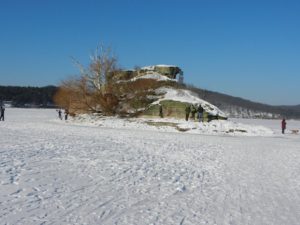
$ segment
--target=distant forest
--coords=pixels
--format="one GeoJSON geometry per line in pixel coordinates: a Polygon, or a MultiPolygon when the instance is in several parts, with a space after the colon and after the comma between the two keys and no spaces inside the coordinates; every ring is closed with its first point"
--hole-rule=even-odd
{"type": "Polygon", "coordinates": [[[11,102],[12,106],[17,107],[52,107],[54,106],[53,101],[53,97],[56,91],[57,91],[57,87],[53,86],[39,87],[29,87],[7,86],[0,86],[0,103],[3,102],[7,101],[11,102]]]}

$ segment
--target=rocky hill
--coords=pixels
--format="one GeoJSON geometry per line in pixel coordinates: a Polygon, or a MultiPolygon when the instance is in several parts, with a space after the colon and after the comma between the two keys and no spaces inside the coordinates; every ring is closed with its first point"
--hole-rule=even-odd
{"type": "MultiPolygon", "coordinates": [[[[242,118],[257,118],[276,119],[284,117],[287,118],[300,119],[300,105],[294,106],[275,106],[254,102],[244,99],[224,94],[203,89],[188,85],[183,84],[183,72],[180,68],[176,66],[160,65],[154,66],[149,66],[136,69],[137,70],[124,71],[124,73],[127,77],[127,80],[134,81],[138,79],[155,79],[161,81],[173,81],[177,82],[177,88],[191,91],[190,95],[199,98],[198,102],[203,101],[208,103],[212,105],[220,111],[220,115],[224,116],[242,118]]],[[[184,90],[179,93],[177,91],[177,95],[183,95],[184,90]]],[[[185,98],[191,100],[192,98],[191,96],[187,97],[185,98]]],[[[176,105],[172,108],[180,107],[176,105]]],[[[167,109],[170,111],[175,111],[172,109],[167,109]]]]}
{"type": "Polygon", "coordinates": [[[139,94],[135,93],[134,97],[135,101],[134,104],[130,104],[130,95],[126,93],[125,101],[120,104],[123,112],[129,112],[141,116],[167,117],[180,118],[185,118],[186,110],[188,107],[191,112],[191,117],[195,119],[198,109],[204,109],[203,116],[205,122],[214,119],[227,119],[227,115],[214,105],[200,98],[197,94],[180,84],[182,80],[182,71],[178,66],[160,65],[156,65],[154,66],[150,66],[139,68],[135,70],[128,70],[120,73],[117,79],[118,84],[126,83],[134,86],[139,94]],[[136,89],[142,85],[145,87],[141,90],[136,89]],[[155,86],[150,84],[149,81],[157,83],[155,86]],[[143,100],[140,98],[142,93],[144,93],[143,100]],[[138,98],[141,100],[137,103],[138,98]],[[140,82],[137,85],[136,82],[140,82]],[[148,83],[149,85],[144,85],[148,83]]]}

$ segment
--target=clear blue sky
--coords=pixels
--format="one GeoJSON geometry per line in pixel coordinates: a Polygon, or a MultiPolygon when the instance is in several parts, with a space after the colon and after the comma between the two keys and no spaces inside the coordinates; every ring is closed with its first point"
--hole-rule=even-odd
{"type": "Polygon", "coordinates": [[[124,68],[129,69],[138,66],[157,64],[167,64],[178,65],[184,70],[185,82],[200,87],[260,102],[277,105],[300,104],[300,1],[252,0],[143,0],[81,0],[34,0],[0,0],[0,85],[44,86],[51,84],[57,85],[62,80],[71,75],[78,74],[78,70],[72,63],[70,55],[87,65],[91,51],[100,43],[111,47],[118,56],[120,65],[124,68]]]}

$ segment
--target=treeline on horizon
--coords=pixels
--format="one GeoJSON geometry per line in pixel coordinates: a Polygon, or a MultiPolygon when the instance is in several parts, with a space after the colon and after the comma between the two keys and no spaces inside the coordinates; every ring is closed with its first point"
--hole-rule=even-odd
{"type": "MultiPolygon", "coordinates": [[[[286,116],[288,118],[300,118],[300,105],[292,106],[273,106],[265,104],[253,102],[237,97],[235,97],[220,93],[206,90],[189,85],[182,85],[186,88],[197,93],[199,97],[219,107],[221,110],[233,106],[237,106],[248,109],[279,114],[286,116]]],[[[0,104],[4,101],[11,101],[13,107],[42,107],[44,108],[55,107],[53,100],[53,98],[59,87],[53,86],[37,87],[5,86],[0,86],[0,104]]]]}
{"type": "Polygon", "coordinates": [[[53,97],[57,90],[57,87],[53,86],[38,87],[34,87],[6,86],[0,86],[0,103],[7,101],[11,102],[12,106],[17,107],[54,107],[53,98],[53,97]]]}
{"type": "Polygon", "coordinates": [[[198,88],[192,85],[187,85],[188,89],[198,94],[199,97],[215,105],[221,109],[221,110],[225,110],[226,108],[235,107],[240,107],[246,109],[253,110],[259,112],[264,112],[276,114],[279,114],[284,117],[289,118],[300,119],[300,105],[294,105],[290,106],[286,105],[281,105],[277,106],[275,105],[271,105],[255,102],[238,97],[231,96],[229,95],[216,92],[198,88]]]}

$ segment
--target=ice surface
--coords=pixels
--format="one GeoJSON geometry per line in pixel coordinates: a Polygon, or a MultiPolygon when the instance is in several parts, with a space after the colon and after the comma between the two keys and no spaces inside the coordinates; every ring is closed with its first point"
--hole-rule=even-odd
{"type": "MultiPolygon", "coordinates": [[[[212,123],[220,130],[229,125],[257,131],[254,136],[246,136],[242,134],[229,134],[217,131],[213,136],[207,128],[207,135],[200,127],[200,123],[189,121],[186,126],[196,127],[195,133],[181,132],[174,129],[146,126],[142,120],[128,121],[115,118],[98,119],[87,116],[68,122],[57,120],[56,110],[20,109],[6,108],[6,121],[0,123],[0,224],[167,224],[281,224],[297,225],[300,220],[300,135],[280,134],[278,121],[226,121],[212,123]],[[271,130],[272,134],[266,134],[259,129],[271,130]]],[[[300,123],[296,121],[288,121],[288,127],[299,127],[300,123]]],[[[177,120],[181,124],[185,123],[177,120]]]]}

